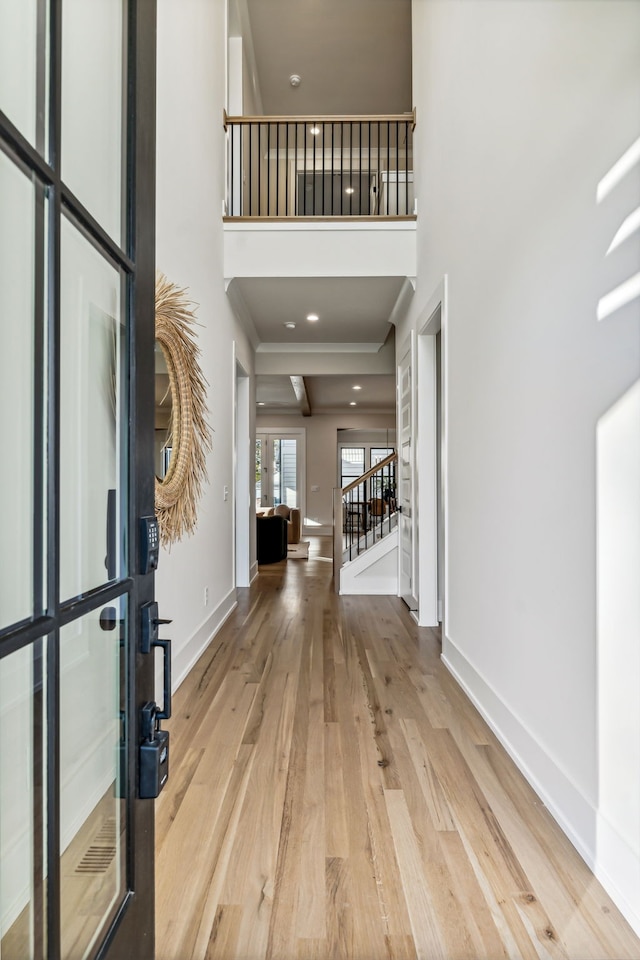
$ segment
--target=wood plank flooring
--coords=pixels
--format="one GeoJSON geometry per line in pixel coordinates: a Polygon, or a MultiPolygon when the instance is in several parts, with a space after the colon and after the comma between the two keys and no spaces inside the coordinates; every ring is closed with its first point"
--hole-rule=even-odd
{"type": "Polygon", "coordinates": [[[176,694],[171,724],[172,775],[157,805],[157,960],[481,960],[640,960],[640,942],[441,663],[437,633],[418,628],[397,598],[338,597],[332,592],[329,538],[312,539],[309,561],[290,561],[261,567],[259,577],[176,694]]]}

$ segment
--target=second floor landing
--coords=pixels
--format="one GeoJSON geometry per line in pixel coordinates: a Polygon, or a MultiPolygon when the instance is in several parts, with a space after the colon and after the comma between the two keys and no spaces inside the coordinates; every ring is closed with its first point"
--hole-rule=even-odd
{"type": "Polygon", "coordinates": [[[228,284],[239,278],[391,278],[412,281],[416,274],[416,200],[413,177],[413,136],[415,113],[383,117],[224,117],[227,140],[227,191],[224,219],[224,273],[228,284]]]}

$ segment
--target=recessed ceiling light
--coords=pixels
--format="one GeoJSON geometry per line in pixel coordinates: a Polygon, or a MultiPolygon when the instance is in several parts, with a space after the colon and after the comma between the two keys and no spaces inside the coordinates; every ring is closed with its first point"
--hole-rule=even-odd
{"type": "Polygon", "coordinates": [[[306,319],[310,322],[315,322],[319,320],[319,316],[315,313],[311,313],[307,315],[306,319]]]}
{"type": "Polygon", "coordinates": [[[290,76],[289,81],[292,87],[297,87],[301,84],[301,78],[298,74],[294,74],[290,76]]]}
{"type": "Polygon", "coordinates": [[[290,329],[295,329],[296,325],[295,322],[290,321],[284,323],[285,328],[290,329]]]}
{"type": "Polygon", "coordinates": [[[345,189],[345,193],[349,195],[354,194],[355,190],[353,187],[348,187],[345,189]]]}
{"type": "Polygon", "coordinates": [[[354,401],[351,401],[350,404],[351,406],[355,406],[358,404],[354,401]]]}
{"type": "Polygon", "coordinates": [[[312,126],[310,129],[310,133],[314,136],[320,135],[319,134],[321,129],[317,126],[312,126]]]}
{"type": "Polygon", "coordinates": [[[362,389],[361,385],[355,385],[351,388],[354,390],[356,390],[358,391],[362,389]]]}

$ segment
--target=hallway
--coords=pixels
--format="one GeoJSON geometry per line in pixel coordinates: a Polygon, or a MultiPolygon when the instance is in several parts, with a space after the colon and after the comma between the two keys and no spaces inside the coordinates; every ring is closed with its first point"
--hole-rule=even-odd
{"type": "Polygon", "coordinates": [[[439,660],[440,645],[435,631],[416,627],[401,601],[386,597],[337,597],[332,591],[331,540],[311,539],[310,559],[262,567],[259,576],[175,696],[171,733],[171,779],[157,803],[157,959],[278,960],[410,960],[497,960],[501,958],[591,960],[640,958],[640,942],[439,660]]]}

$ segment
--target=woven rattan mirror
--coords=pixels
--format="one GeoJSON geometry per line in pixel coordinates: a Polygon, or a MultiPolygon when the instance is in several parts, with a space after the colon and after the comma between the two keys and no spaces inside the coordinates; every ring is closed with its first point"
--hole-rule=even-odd
{"type": "Polygon", "coordinates": [[[156,460],[155,507],[160,527],[161,543],[168,545],[193,532],[197,521],[197,504],[206,478],[206,456],[211,447],[211,430],[207,422],[206,392],[207,383],[200,369],[193,305],[186,296],[186,291],[170,281],[160,272],[156,279],[155,306],[156,366],[156,460]]]}

